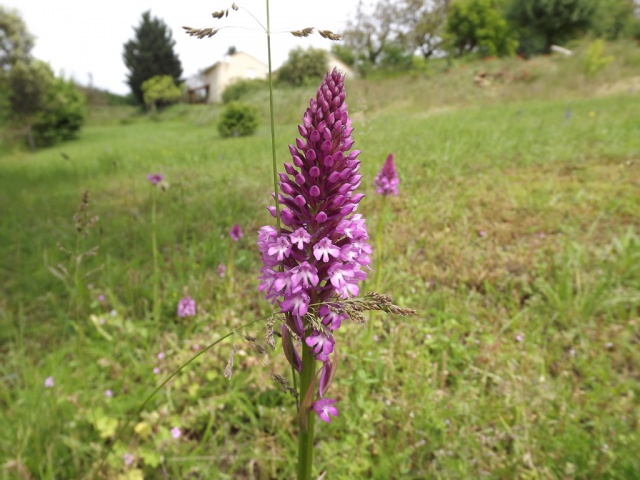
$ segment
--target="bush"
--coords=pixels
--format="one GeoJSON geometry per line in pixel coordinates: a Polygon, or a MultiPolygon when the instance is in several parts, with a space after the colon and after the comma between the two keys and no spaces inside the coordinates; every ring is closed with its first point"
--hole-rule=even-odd
{"type": "Polygon", "coordinates": [[[587,77],[592,77],[596,75],[608,65],[613,59],[613,57],[604,55],[604,49],[605,45],[603,40],[599,39],[591,43],[588,47],[583,63],[583,71],[587,77]]]}
{"type": "Polygon", "coordinates": [[[173,78],[169,75],[157,75],[143,82],[141,87],[143,95],[144,103],[154,112],[158,106],[162,107],[178,101],[182,95],[183,90],[182,85],[175,85],[173,78]]]}
{"type": "Polygon", "coordinates": [[[316,82],[322,79],[327,72],[328,66],[328,56],[325,50],[310,47],[306,50],[298,47],[289,52],[288,59],[278,71],[277,77],[279,82],[286,83],[293,86],[300,86],[316,82]]]}
{"type": "Polygon", "coordinates": [[[41,110],[37,114],[32,125],[32,132],[35,143],[39,146],[49,146],[62,141],[72,139],[83,125],[85,118],[85,98],[72,81],[61,78],[55,78],[45,93],[41,110]]]}
{"type": "Polygon", "coordinates": [[[258,116],[257,112],[252,106],[238,102],[231,102],[224,107],[220,115],[220,119],[218,123],[218,129],[221,136],[225,138],[235,136],[245,136],[252,135],[258,127],[258,116]]]}
{"type": "Polygon", "coordinates": [[[249,94],[267,88],[267,81],[260,79],[240,79],[225,88],[222,94],[222,100],[224,104],[227,104],[234,101],[238,101],[249,94]]]}

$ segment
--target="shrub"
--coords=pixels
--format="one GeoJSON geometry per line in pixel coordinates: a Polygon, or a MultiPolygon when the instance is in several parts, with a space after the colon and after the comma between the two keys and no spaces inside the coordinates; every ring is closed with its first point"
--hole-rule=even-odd
{"type": "Polygon", "coordinates": [[[260,79],[240,79],[225,88],[222,94],[222,100],[224,104],[227,104],[234,101],[238,101],[249,94],[267,88],[267,81],[260,79]]]}
{"type": "Polygon", "coordinates": [[[32,132],[35,143],[39,146],[49,146],[62,141],[72,139],[83,125],[85,118],[85,98],[72,81],[56,77],[44,95],[42,107],[36,116],[32,126],[32,132]]]}
{"type": "Polygon", "coordinates": [[[328,60],[327,51],[311,47],[306,50],[298,47],[289,52],[288,59],[278,71],[277,77],[279,81],[294,86],[300,86],[321,80],[327,72],[328,64],[328,60]]]}
{"type": "Polygon", "coordinates": [[[600,39],[591,43],[588,47],[583,63],[583,68],[584,72],[587,77],[593,77],[606,67],[613,59],[613,57],[604,55],[604,41],[600,39]]]}
{"type": "Polygon", "coordinates": [[[220,115],[220,119],[218,123],[218,129],[221,137],[244,136],[252,135],[258,127],[258,115],[254,107],[240,102],[231,102],[224,107],[220,115]]]}
{"type": "Polygon", "coordinates": [[[154,112],[158,106],[164,106],[175,102],[179,100],[182,94],[183,88],[175,84],[173,78],[168,75],[157,75],[143,82],[141,87],[143,94],[144,103],[151,108],[154,112]]]}

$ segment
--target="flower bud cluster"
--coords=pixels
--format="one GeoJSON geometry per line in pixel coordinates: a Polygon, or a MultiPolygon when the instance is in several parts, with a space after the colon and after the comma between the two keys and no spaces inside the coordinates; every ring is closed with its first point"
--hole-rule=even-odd
{"type": "Polygon", "coordinates": [[[382,168],[376,176],[374,182],[377,194],[386,196],[391,194],[397,197],[398,193],[399,178],[398,178],[394,161],[394,156],[391,152],[387,158],[385,163],[382,168]]]}
{"type": "MultiPolygon", "coordinates": [[[[301,370],[300,355],[295,340],[296,336],[310,348],[323,367],[318,384],[319,397],[323,397],[333,373],[331,358],[335,343],[334,333],[346,318],[346,314],[334,312],[328,305],[332,300],[345,299],[359,294],[358,283],[366,278],[366,271],[370,263],[371,248],[367,243],[368,236],[364,218],[355,212],[364,195],[355,193],[362,177],[359,172],[358,150],[349,151],[354,143],[351,137],[352,129],[345,101],[344,76],[335,69],[327,74],[298,127],[300,137],[289,147],[293,163],[284,163],[285,173],[280,173],[280,191],[276,198],[281,206],[280,217],[284,226],[279,234],[273,226],[260,227],[257,244],[262,254],[263,265],[259,288],[272,303],[277,303],[286,315],[288,325],[283,327],[283,347],[288,359],[296,369],[301,370]]],[[[324,403],[318,404],[316,410],[323,420],[328,421],[327,411],[338,414],[332,403],[324,399],[324,403]]],[[[270,207],[271,214],[276,217],[276,207],[270,207]]]]}

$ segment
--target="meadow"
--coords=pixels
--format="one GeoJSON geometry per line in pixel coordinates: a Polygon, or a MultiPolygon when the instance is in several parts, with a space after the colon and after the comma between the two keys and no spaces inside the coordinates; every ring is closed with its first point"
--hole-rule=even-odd
{"type": "MultiPolygon", "coordinates": [[[[400,181],[400,196],[389,198],[385,209],[380,291],[419,313],[405,318],[377,314],[370,326],[352,323],[339,331],[338,370],[332,387],[341,406],[339,418],[317,427],[316,474],[338,479],[503,478],[639,478],[640,364],[640,53],[635,45],[621,45],[611,65],[594,79],[580,74],[580,50],[574,58],[462,62],[412,76],[352,81],[346,86],[357,149],[361,150],[364,198],[360,208],[373,235],[382,204],[371,183],[389,152],[394,152],[400,181]],[[473,83],[479,72],[490,73],[486,84],[473,83]]],[[[124,109],[96,109],[77,140],[35,153],[7,144],[0,151],[0,477],[8,479],[118,478],[122,480],[180,478],[293,478],[296,452],[294,401],[271,377],[291,375],[278,343],[274,351],[265,344],[266,318],[237,333],[195,359],[139,412],[140,404],[173,370],[236,327],[272,312],[257,288],[260,257],[255,245],[257,228],[274,222],[265,207],[272,203],[270,134],[265,120],[254,137],[219,139],[215,125],[218,107],[178,105],[152,118],[124,109]],[[153,320],[152,208],[155,195],[160,277],[161,320],[153,320]],[[187,293],[199,303],[196,318],[177,318],[177,301],[187,293]],[[100,217],[89,230],[78,231],[74,217],[85,191],[89,194],[81,218],[100,217]],[[167,184],[163,191],[146,181],[149,173],[162,173],[167,184]],[[238,223],[245,235],[234,245],[227,232],[238,223]],[[234,374],[228,381],[223,371],[235,346],[234,374]],[[115,432],[130,419],[131,425],[118,440],[115,432]],[[231,264],[222,278],[217,266],[231,264]]],[[[295,142],[297,124],[315,87],[276,91],[278,165],[288,160],[287,144],[295,142]]],[[[266,118],[265,93],[251,97],[266,118]]]]}

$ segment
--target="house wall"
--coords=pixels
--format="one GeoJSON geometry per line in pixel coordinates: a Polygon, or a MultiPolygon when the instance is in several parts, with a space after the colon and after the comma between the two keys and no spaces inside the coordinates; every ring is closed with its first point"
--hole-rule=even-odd
{"type": "Polygon", "coordinates": [[[209,92],[208,103],[220,102],[222,93],[228,85],[239,79],[263,79],[267,78],[267,67],[261,62],[246,54],[240,52],[230,56],[227,56],[221,61],[205,72],[206,80],[210,87],[209,92]]]}

